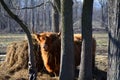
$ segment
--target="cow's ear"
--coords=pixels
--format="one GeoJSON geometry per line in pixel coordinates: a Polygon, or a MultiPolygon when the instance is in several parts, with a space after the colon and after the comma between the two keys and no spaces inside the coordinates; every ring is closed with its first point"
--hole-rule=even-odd
{"type": "Polygon", "coordinates": [[[61,36],[61,32],[59,32],[58,35],[59,38],[61,36]]]}
{"type": "Polygon", "coordinates": [[[40,40],[40,35],[39,34],[35,34],[35,38],[38,40],[40,40]]]}

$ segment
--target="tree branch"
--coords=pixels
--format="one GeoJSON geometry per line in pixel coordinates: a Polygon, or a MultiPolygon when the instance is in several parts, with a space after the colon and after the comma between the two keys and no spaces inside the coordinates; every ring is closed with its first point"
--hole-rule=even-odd
{"type": "Polygon", "coordinates": [[[17,8],[13,7],[15,8],[11,8],[11,9],[20,10],[28,9],[32,9],[43,6],[43,5],[48,3],[51,4],[51,5],[56,12],[58,11],[60,13],[59,9],[55,6],[57,5],[54,5],[51,1],[47,1],[47,2],[39,4],[39,5],[29,7],[17,8]]]}
{"type": "Polygon", "coordinates": [[[33,9],[39,7],[40,7],[45,4],[43,3],[40,4],[35,6],[28,7],[18,8],[10,8],[13,9],[18,10],[29,9],[33,9]]]}

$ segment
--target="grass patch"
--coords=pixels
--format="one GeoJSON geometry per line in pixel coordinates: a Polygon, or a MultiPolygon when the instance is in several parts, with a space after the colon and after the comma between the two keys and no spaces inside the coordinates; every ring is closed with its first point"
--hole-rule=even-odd
{"type": "Polygon", "coordinates": [[[101,55],[107,55],[108,53],[108,34],[106,33],[100,33],[102,34],[98,33],[100,34],[93,34],[94,38],[95,37],[97,45],[96,50],[96,54],[101,54],[99,55],[103,54],[101,55]]]}
{"type": "Polygon", "coordinates": [[[5,53],[6,52],[6,48],[8,45],[9,44],[13,42],[21,41],[25,39],[25,34],[0,34],[0,53],[5,53]]]}
{"type": "Polygon", "coordinates": [[[93,34],[93,35],[95,38],[98,46],[107,46],[108,44],[108,37],[107,33],[103,33],[101,34],[93,34]]]}

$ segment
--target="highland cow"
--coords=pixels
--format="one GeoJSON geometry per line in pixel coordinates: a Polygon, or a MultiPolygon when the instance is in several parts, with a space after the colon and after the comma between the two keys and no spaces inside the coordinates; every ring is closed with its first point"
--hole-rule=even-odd
{"type": "Polygon", "coordinates": [[[36,39],[40,45],[41,49],[41,54],[43,61],[44,65],[46,69],[49,73],[56,73],[54,74],[58,75],[60,66],[60,44],[61,46],[60,41],[60,34],[59,33],[47,32],[43,32],[45,33],[37,34],[36,35],[36,39]]]}

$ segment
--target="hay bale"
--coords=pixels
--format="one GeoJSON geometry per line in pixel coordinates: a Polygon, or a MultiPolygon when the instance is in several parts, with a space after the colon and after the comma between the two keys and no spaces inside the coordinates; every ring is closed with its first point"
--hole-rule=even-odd
{"type": "MultiPolygon", "coordinates": [[[[5,70],[9,73],[13,73],[18,71],[22,69],[28,69],[28,44],[27,40],[23,40],[25,41],[18,42],[14,42],[9,45],[8,44],[7,51],[7,52],[5,60],[1,65],[0,68],[1,70],[5,70]]],[[[40,50],[38,46],[39,46],[35,40],[33,40],[34,50],[35,58],[35,62],[37,70],[37,71],[41,71],[39,70],[43,69],[43,62],[40,54],[40,50]]]]}

